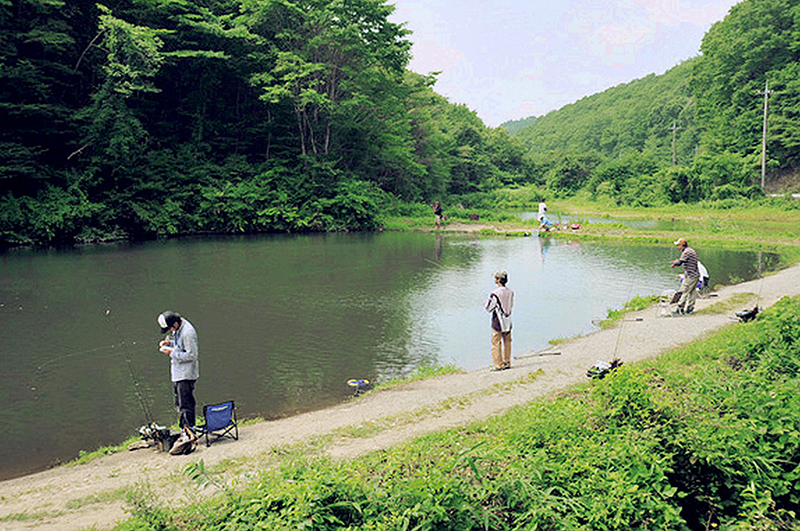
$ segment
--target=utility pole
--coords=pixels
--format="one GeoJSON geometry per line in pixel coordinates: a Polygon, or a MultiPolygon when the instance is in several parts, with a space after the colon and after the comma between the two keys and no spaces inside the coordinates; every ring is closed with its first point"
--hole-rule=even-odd
{"type": "Polygon", "coordinates": [[[676,165],[676,132],[680,127],[673,121],[672,127],[670,128],[672,131],[672,166],[676,165]]]}
{"type": "Polygon", "coordinates": [[[762,192],[765,192],[765,177],[766,155],[766,143],[767,127],[768,105],[768,100],[769,96],[773,91],[768,90],[768,79],[765,83],[763,110],[762,142],[761,167],[761,188],[762,192]]]}

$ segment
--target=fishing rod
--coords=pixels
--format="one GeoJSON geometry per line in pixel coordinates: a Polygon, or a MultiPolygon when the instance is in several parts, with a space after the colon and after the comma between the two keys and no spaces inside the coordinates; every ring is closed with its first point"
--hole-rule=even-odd
{"type": "MultiPolygon", "coordinates": [[[[624,363],[618,356],[619,350],[621,343],[623,333],[624,325],[627,319],[622,318],[620,323],[613,354],[611,362],[598,361],[586,371],[587,376],[593,379],[601,379],[624,363]]],[[[630,284],[626,298],[626,302],[629,301],[635,282],[634,276],[630,284]]],[[[642,319],[636,319],[632,321],[639,321],[642,319]]]]}
{"type": "Polygon", "coordinates": [[[756,304],[754,308],[750,309],[746,309],[736,313],[736,318],[743,322],[747,322],[755,318],[761,310],[761,301],[765,278],[762,269],[762,251],[758,250],[758,265],[759,289],[757,295],[756,304]]]}
{"type": "MultiPolygon", "coordinates": [[[[758,275],[760,278],[760,283],[759,290],[757,296],[757,307],[760,307],[765,277],[764,277],[762,269],[762,261],[763,253],[761,249],[759,249],[758,254],[758,275]]],[[[759,247],[761,246],[759,241],[759,247]]]]}
{"type": "MultiPolygon", "coordinates": [[[[124,341],[120,343],[122,353],[125,359],[129,374],[132,380],[134,387],[134,393],[144,414],[145,420],[148,425],[155,425],[154,418],[146,401],[142,392],[142,386],[136,372],[129,350],[126,348],[127,344],[124,341]]],[[[112,312],[109,306],[105,312],[105,318],[107,323],[111,323],[114,327],[115,331],[120,338],[121,332],[117,323],[112,317],[112,312]]],[[[112,349],[117,345],[112,345],[112,349]]]]}

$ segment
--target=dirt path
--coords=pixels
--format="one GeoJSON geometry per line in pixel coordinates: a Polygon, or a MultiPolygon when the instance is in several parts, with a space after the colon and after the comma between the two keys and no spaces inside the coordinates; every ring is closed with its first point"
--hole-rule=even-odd
{"type": "MultiPolygon", "coordinates": [[[[203,491],[180,473],[187,464],[202,459],[208,467],[225,462],[227,471],[244,475],[268,464],[274,451],[326,437],[324,452],[337,458],[347,458],[407,441],[429,432],[486,418],[511,408],[586,380],[586,370],[596,361],[621,357],[627,364],[654,356],[668,349],[701,338],[709,332],[734,323],[734,312],[745,307],[744,301],[722,313],[701,312],[705,308],[726,303],[736,294],[751,294],[752,305],[759,296],[761,307],[768,307],[784,296],[800,295],[800,265],[768,277],[719,290],[716,297],[698,300],[696,315],[674,318],[657,317],[655,307],[628,315],[613,328],[577,338],[542,352],[515,352],[512,370],[494,372],[484,369],[468,373],[440,377],[366,395],[337,407],[243,427],[238,441],[223,441],[185,456],[171,456],[143,450],[112,455],[84,465],[64,467],[0,483],[0,530],[70,531],[108,528],[126,515],[121,493],[133,486],[147,484],[158,503],[165,506],[183,503],[183,497],[193,498],[203,491]]],[[[489,362],[487,334],[487,367],[489,362]]]]}

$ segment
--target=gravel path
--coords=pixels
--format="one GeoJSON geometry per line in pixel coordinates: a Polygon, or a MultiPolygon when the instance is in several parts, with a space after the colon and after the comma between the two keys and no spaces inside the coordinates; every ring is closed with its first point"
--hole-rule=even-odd
{"type": "MultiPolygon", "coordinates": [[[[614,327],[565,342],[541,352],[514,352],[513,369],[494,373],[487,369],[429,379],[365,395],[336,407],[269,422],[261,422],[240,428],[240,441],[221,441],[208,448],[202,445],[189,456],[171,456],[148,449],[114,454],[83,465],[64,467],[0,483],[0,528],[4,530],[75,531],[90,528],[104,530],[126,515],[122,492],[131,487],[147,485],[159,505],[174,505],[207,492],[191,483],[181,472],[187,464],[202,459],[208,468],[224,462],[228,473],[246,474],[269,464],[276,452],[291,451],[291,446],[324,440],[321,451],[341,460],[402,443],[429,432],[480,420],[586,380],[586,370],[597,361],[618,357],[628,363],[652,357],[674,347],[700,339],[708,333],[734,323],[734,312],[759,302],[764,309],[783,297],[800,295],[800,266],[795,266],[765,278],[721,289],[715,296],[698,300],[697,309],[701,314],[678,318],[658,317],[657,307],[629,314],[614,327]],[[736,294],[750,294],[750,304],[737,297],[738,305],[722,313],[702,312],[704,308],[729,302],[736,294]]],[[[487,368],[490,360],[487,327],[487,368]]]]}

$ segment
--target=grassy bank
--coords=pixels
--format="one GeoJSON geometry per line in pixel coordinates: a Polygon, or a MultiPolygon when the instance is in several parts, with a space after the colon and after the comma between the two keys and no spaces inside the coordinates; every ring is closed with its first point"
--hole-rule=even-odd
{"type": "MultiPolygon", "coordinates": [[[[622,206],[579,198],[548,200],[549,216],[554,221],[567,216],[582,222],[580,231],[552,231],[552,238],[567,237],[571,239],[616,239],[637,243],[671,244],[677,237],[687,237],[696,248],[715,246],[729,248],[743,248],[779,253],[787,264],[800,262],[800,248],[796,244],[800,239],[800,200],[791,198],[765,198],[760,201],[720,201],[688,205],[681,204],[658,208],[641,208],[622,206]],[[586,220],[599,219],[605,220],[642,221],[662,222],[659,229],[632,229],[623,223],[591,222],[586,220]]],[[[537,231],[538,223],[534,220],[522,221],[516,213],[536,211],[539,192],[526,188],[498,191],[499,207],[460,208],[449,204],[444,211],[450,216],[444,227],[490,225],[500,232],[513,231],[537,231]],[[469,220],[470,214],[478,216],[478,220],[469,220]]],[[[387,230],[411,230],[433,228],[433,212],[423,204],[385,218],[384,225],[387,230]]]]}
{"type": "Polygon", "coordinates": [[[784,299],[754,322],[730,327],[701,342],[634,366],[623,366],[604,379],[589,382],[552,399],[537,401],[494,419],[427,436],[406,445],[345,462],[295,455],[278,460],[274,468],[257,473],[247,486],[231,487],[197,463],[187,471],[201,486],[218,489],[218,497],[178,509],[159,508],[141,491],[131,496],[134,517],[119,527],[124,530],[355,529],[438,529],[463,531],[473,529],[621,530],[640,529],[800,529],[795,520],[800,492],[800,301],[784,299]]]}
{"type": "Polygon", "coordinates": [[[604,205],[592,202],[571,200],[557,203],[555,208],[571,215],[612,219],[658,221],[662,227],[672,225],[676,228],[662,228],[658,230],[634,229],[619,224],[591,223],[582,226],[581,233],[585,235],[657,242],[670,242],[681,236],[689,238],[697,247],[708,246],[720,246],[728,248],[742,247],[782,253],[794,264],[800,259],[796,244],[800,239],[800,199],[765,199],[760,202],[736,203],[717,202],[695,205],[679,205],[668,208],[638,209],[604,205]]]}

